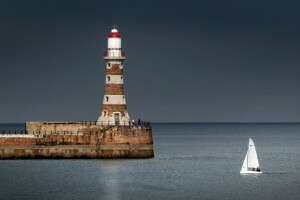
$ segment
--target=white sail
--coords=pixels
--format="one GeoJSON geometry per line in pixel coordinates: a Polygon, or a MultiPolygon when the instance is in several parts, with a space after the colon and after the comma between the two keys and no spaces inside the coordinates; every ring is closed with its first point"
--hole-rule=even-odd
{"type": "Polygon", "coordinates": [[[259,164],[256,151],[254,143],[252,139],[250,137],[249,139],[249,144],[248,151],[247,156],[248,154],[248,160],[247,165],[248,163],[248,168],[255,168],[259,167],[259,164]]]}
{"type": "Polygon", "coordinates": [[[248,152],[247,152],[242,166],[241,171],[247,171],[248,169],[247,163],[248,157],[248,152]]]}

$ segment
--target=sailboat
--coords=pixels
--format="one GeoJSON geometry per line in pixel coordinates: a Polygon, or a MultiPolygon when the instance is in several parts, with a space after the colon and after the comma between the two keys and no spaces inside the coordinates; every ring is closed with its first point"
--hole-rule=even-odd
{"type": "Polygon", "coordinates": [[[243,165],[240,172],[242,174],[261,174],[262,172],[259,166],[259,164],[255,147],[253,140],[250,137],[249,140],[248,150],[244,160],[243,165]]]}

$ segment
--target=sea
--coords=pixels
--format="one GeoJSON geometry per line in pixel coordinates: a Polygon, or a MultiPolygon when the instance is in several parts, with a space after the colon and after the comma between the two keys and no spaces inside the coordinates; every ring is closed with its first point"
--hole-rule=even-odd
{"type": "MultiPolygon", "coordinates": [[[[157,123],[152,125],[155,153],[155,157],[148,159],[65,159],[49,160],[45,159],[37,160],[0,160],[0,199],[26,199],[30,200],[41,199],[107,199],[111,200],[118,199],[228,199],[300,199],[300,124],[293,123],[289,124],[273,124],[206,123],[157,123]],[[252,138],[255,144],[259,161],[263,174],[259,175],[241,175],[240,171],[247,149],[249,138],[252,138]]],[[[0,124],[0,129],[23,129],[25,124],[0,124]]]]}

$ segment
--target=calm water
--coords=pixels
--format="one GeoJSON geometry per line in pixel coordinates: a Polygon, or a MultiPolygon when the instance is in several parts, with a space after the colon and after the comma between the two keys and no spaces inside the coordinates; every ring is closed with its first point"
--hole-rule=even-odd
{"type": "MultiPolygon", "coordinates": [[[[0,199],[144,199],[300,199],[300,124],[154,124],[153,129],[155,148],[155,158],[149,159],[85,160],[0,160],[0,199]],[[255,143],[261,167],[264,173],[260,176],[241,176],[239,172],[247,149],[248,137],[252,137],[255,143]]],[[[23,125],[17,124],[6,125],[0,124],[0,129],[19,127],[21,130],[23,125]]]]}

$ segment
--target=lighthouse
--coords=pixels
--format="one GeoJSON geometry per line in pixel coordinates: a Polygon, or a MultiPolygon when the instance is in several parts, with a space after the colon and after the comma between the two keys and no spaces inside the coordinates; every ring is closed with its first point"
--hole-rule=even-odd
{"type": "Polygon", "coordinates": [[[130,118],[127,109],[126,101],[125,99],[123,71],[123,63],[125,59],[125,54],[122,50],[121,41],[121,36],[116,27],[113,27],[111,31],[108,35],[107,49],[103,57],[106,63],[105,87],[103,101],[100,115],[97,122],[98,125],[128,125],[130,122],[130,118]]]}
{"type": "Polygon", "coordinates": [[[26,122],[25,131],[19,131],[3,130],[2,132],[7,134],[0,134],[0,159],[41,158],[138,158],[150,158],[154,157],[153,141],[152,134],[152,128],[149,122],[138,121],[137,123],[131,123],[128,113],[125,99],[123,75],[123,63],[126,58],[121,46],[121,36],[115,26],[111,31],[108,35],[108,42],[106,50],[103,57],[106,62],[105,87],[102,107],[97,122],[80,121],[76,122],[26,122]]]}

